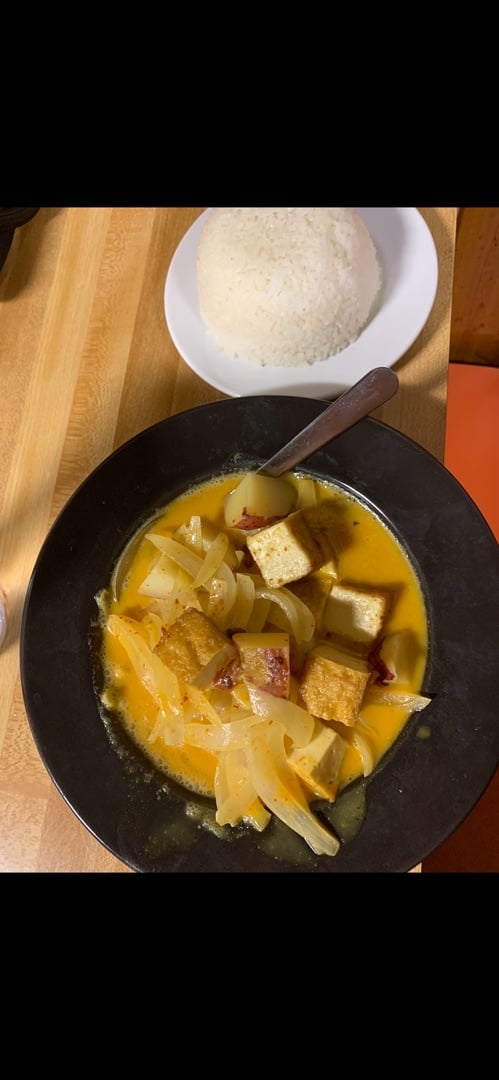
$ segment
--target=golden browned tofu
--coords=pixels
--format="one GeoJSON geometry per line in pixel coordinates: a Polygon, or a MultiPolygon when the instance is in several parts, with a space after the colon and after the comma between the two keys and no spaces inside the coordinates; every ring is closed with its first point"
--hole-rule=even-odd
{"type": "Polygon", "coordinates": [[[280,587],[288,583],[299,579],[319,568],[324,560],[323,551],[310,529],[304,517],[304,511],[300,510],[289,515],[283,520],[260,530],[247,538],[247,546],[267,585],[271,587],[280,587]]]}
{"type": "Polygon", "coordinates": [[[331,579],[321,575],[315,574],[290,584],[290,590],[301,599],[309,609],[314,617],[317,631],[322,627],[322,621],[327,601],[328,601],[331,589],[331,579]]]}
{"type": "Polygon", "coordinates": [[[327,649],[328,655],[323,655],[316,649],[307,654],[298,687],[298,703],[302,705],[313,715],[327,721],[337,721],[352,727],[358,717],[370,672],[366,664],[361,660],[332,649],[327,649]]]}
{"type": "Polygon", "coordinates": [[[332,575],[336,575],[337,567],[337,553],[335,543],[335,532],[338,528],[338,509],[332,500],[324,500],[311,507],[305,508],[303,512],[305,520],[322,552],[321,568],[332,575]]]}
{"type": "Polygon", "coordinates": [[[305,747],[296,747],[288,757],[289,763],[307,789],[319,798],[324,798],[333,802],[336,796],[340,771],[347,748],[347,742],[332,728],[317,720],[312,738],[305,747]]]}
{"type": "Polygon", "coordinates": [[[192,683],[209,664],[214,664],[213,675],[216,675],[218,660],[220,668],[230,660],[231,656],[237,656],[235,647],[207,616],[192,608],[187,608],[168,629],[164,629],[160,640],[154,650],[168,668],[187,683],[192,683]]]}
{"type": "Polygon", "coordinates": [[[388,594],[381,591],[368,590],[359,587],[334,583],[332,587],[323,614],[323,628],[329,633],[361,647],[369,648],[381,633],[389,602],[388,594]]]}

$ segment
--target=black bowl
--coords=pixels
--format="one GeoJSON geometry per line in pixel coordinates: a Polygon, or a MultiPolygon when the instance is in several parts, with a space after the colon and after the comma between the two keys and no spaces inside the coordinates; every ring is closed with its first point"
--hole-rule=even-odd
{"type": "Polygon", "coordinates": [[[304,842],[275,820],[262,835],[242,829],[216,828],[211,800],[192,798],[151,765],[110,716],[104,723],[97,701],[99,674],[96,593],[107,585],[117,556],[140,525],[191,485],[222,473],[256,468],[327,406],[326,402],[285,396],[262,396],[226,400],[185,411],[146,430],[112,453],[79,487],[51,528],[34,567],[24,608],[21,635],[21,677],[26,710],[37,747],[53,781],[77,817],[106,848],[134,870],[144,872],[405,872],[430,855],[468,815],[491,779],[499,760],[497,613],[499,609],[499,564],[496,540],[477,507],[445,467],[413,441],[371,417],[361,421],[305,462],[310,473],[345,487],[377,512],[402,542],[418,574],[427,605],[429,625],[429,655],[422,691],[433,698],[424,713],[425,738],[421,738],[421,714],[415,714],[371,777],[351,787],[337,800],[335,826],[343,842],[336,857],[315,856],[304,842]]]}
{"type": "Polygon", "coordinates": [[[23,207],[0,207],[0,271],[4,264],[11,246],[15,233],[16,228],[20,227],[29,222],[38,212],[39,208],[23,207]]]}

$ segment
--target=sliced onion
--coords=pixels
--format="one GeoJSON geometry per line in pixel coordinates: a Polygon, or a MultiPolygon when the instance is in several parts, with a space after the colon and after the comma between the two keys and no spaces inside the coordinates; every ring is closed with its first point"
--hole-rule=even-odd
{"type": "Polygon", "coordinates": [[[186,743],[200,747],[211,752],[219,754],[230,749],[244,749],[247,740],[249,729],[256,723],[261,722],[254,714],[250,713],[228,723],[221,723],[217,726],[213,724],[205,724],[197,722],[190,722],[185,724],[185,739],[186,743]]]}
{"type": "Polygon", "coordinates": [[[236,598],[236,580],[233,573],[226,563],[222,562],[219,566],[216,575],[204,586],[210,588],[210,595],[218,589],[219,601],[218,619],[221,626],[226,625],[236,598]],[[219,588],[220,583],[223,587],[219,588]]]}
{"type": "Polygon", "coordinates": [[[265,598],[279,605],[285,613],[291,631],[298,642],[307,642],[312,639],[315,629],[315,619],[307,605],[298,597],[285,587],[275,588],[257,584],[255,592],[257,597],[265,598]]]}
{"type": "Polygon", "coordinates": [[[247,632],[257,633],[262,631],[268,618],[268,615],[271,604],[269,600],[260,596],[255,596],[252,611],[245,628],[247,632]]]}
{"type": "Polygon", "coordinates": [[[242,573],[236,572],[235,576],[236,586],[236,593],[234,602],[230,612],[230,622],[231,628],[236,629],[245,630],[251,617],[255,598],[255,587],[254,582],[250,575],[242,573]]]}
{"type": "Polygon", "coordinates": [[[163,625],[162,620],[158,614],[151,610],[149,610],[141,621],[142,628],[146,631],[149,646],[153,651],[161,638],[163,625]]]}
{"type": "Polygon", "coordinates": [[[174,534],[174,539],[186,545],[194,551],[197,555],[202,556],[203,550],[203,536],[201,519],[199,515],[192,515],[188,523],[182,524],[174,534]]]}
{"type": "Polygon", "coordinates": [[[194,706],[199,713],[210,723],[216,726],[221,726],[221,721],[219,716],[203,690],[191,684],[186,684],[185,689],[185,696],[194,706]]]}
{"type": "Polygon", "coordinates": [[[148,595],[160,599],[166,599],[170,594],[175,584],[179,568],[167,555],[161,554],[139,587],[138,592],[142,595],[148,595]]]}
{"type": "Polygon", "coordinates": [[[229,542],[226,535],[221,531],[208,549],[201,566],[191,586],[195,589],[205,584],[216,574],[222,562],[227,551],[229,542]]]}
{"type": "MultiPolygon", "coordinates": [[[[219,534],[219,529],[204,520],[201,524],[202,536],[202,544],[204,552],[207,552],[214,541],[219,534]]],[[[223,534],[227,537],[228,545],[223,559],[232,570],[236,570],[240,563],[242,556],[242,552],[236,552],[227,532],[223,534]]]]}
{"type": "Polygon", "coordinates": [[[338,839],[322,825],[310,809],[298,780],[287,761],[284,744],[285,732],[281,724],[271,721],[263,721],[251,728],[246,753],[249,773],[256,792],[266,807],[295,832],[302,837],[316,854],[336,855],[340,846],[338,839]]]}
{"type": "Polygon", "coordinates": [[[248,691],[253,711],[259,717],[280,722],[284,726],[286,733],[297,747],[302,747],[308,744],[313,734],[315,726],[315,718],[306,710],[287,699],[275,697],[266,691],[248,684],[248,691]]]}
{"type": "Polygon", "coordinates": [[[254,801],[248,806],[243,815],[243,821],[248,824],[257,831],[262,832],[267,826],[271,819],[271,815],[257,796],[254,801]]]}
{"type": "Polygon", "coordinates": [[[188,548],[183,544],[172,538],[164,536],[160,534],[150,532],[146,534],[146,538],[148,539],[165,554],[171,558],[191,575],[192,579],[196,577],[203,563],[203,559],[188,548]]]}
{"type": "Polygon", "coordinates": [[[148,737],[147,741],[152,744],[160,737],[167,746],[180,746],[184,744],[184,727],[182,719],[176,714],[171,711],[167,713],[159,708],[156,721],[148,737]]]}
{"type": "Polygon", "coordinates": [[[141,633],[139,624],[134,620],[126,616],[110,615],[107,624],[110,633],[117,638],[127,654],[138,678],[151,695],[161,711],[168,717],[168,735],[171,745],[183,745],[183,713],[179,682],[177,677],[149,647],[141,633]]]}
{"type": "Polygon", "coordinates": [[[246,684],[242,682],[237,682],[232,691],[233,698],[236,705],[246,710],[251,710],[251,702],[246,684]]]}
{"type": "Polygon", "coordinates": [[[371,774],[374,768],[374,756],[370,746],[364,736],[359,733],[356,728],[352,733],[352,742],[359,754],[362,762],[363,775],[366,777],[371,774]]]}
{"type": "Polygon", "coordinates": [[[121,554],[114,568],[111,578],[110,586],[112,594],[115,600],[118,600],[125,584],[133,561],[137,554],[140,547],[155,519],[151,519],[129,540],[121,554]]]}
{"type": "Polygon", "coordinates": [[[409,683],[418,658],[418,647],[414,634],[408,630],[401,630],[388,635],[382,640],[379,650],[379,655],[393,677],[392,686],[409,683]]]}
{"type": "Polygon", "coordinates": [[[245,755],[241,750],[234,749],[229,751],[221,756],[215,772],[215,794],[217,806],[216,820],[219,825],[236,825],[242,820],[248,821],[257,831],[262,831],[269,822],[271,815],[262,804],[257,795],[250,778],[245,755]]]}
{"type": "MultiPolygon", "coordinates": [[[[217,687],[210,688],[210,701],[222,723],[227,723],[240,718],[247,713],[251,712],[250,703],[248,698],[244,709],[235,701],[232,690],[222,687],[217,687]]],[[[196,686],[198,684],[196,679],[196,686]]]]}
{"type": "MultiPolygon", "coordinates": [[[[207,614],[215,619],[218,625],[222,626],[227,619],[236,597],[236,583],[233,572],[224,561],[220,561],[215,572],[215,576],[206,576],[206,559],[211,557],[209,552],[203,559],[177,540],[154,533],[148,533],[147,538],[191,576],[193,580],[190,587],[196,590],[195,582],[200,575],[204,580],[200,587],[207,589],[210,594],[210,598],[207,608],[207,614]]],[[[219,547],[215,549],[215,556],[213,563],[217,562],[221,547],[227,548],[226,538],[221,534],[222,538],[219,547]]]]}
{"type": "Polygon", "coordinates": [[[421,711],[431,703],[431,698],[420,694],[408,692],[397,691],[390,688],[382,688],[375,685],[369,685],[366,690],[363,702],[364,705],[370,704],[405,708],[413,712],[421,711]]]}
{"type": "Polygon", "coordinates": [[[201,606],[198,594],[192,590],[192,577],[166,555],[161,555],[159,561],[153,569],[144,580],[138,591],[144,595],[149,595],[154,598],[160,619],[165,627],[169,627],[187,606],[200,610],[201,606]],[[163,559],[167,565],[164,576],[158,572],[158,568],[163,559]]]}
{"type": "MultiPolygon", "coordinates": [[[[203,521],[199,515],[192,515],[188,523],[182,524],[173,535],[173,539],[186,545],[197,554],[201,556],[208,552],[214,541],[220,533],[219,529],[207,521],[203,521]]],[[[232,570],[239,566],[240,559],[230,542],[229,536],[226,532],[227,542],[227,548],[224,558],[232,570]]]]}
{"type": "Polygon", "coordinates": [[[211,580],[206,614],[221,628],[224,622],[224,615],[227,610],[228,605],[226,584],[223,580],[215,578],[211,580]]]}

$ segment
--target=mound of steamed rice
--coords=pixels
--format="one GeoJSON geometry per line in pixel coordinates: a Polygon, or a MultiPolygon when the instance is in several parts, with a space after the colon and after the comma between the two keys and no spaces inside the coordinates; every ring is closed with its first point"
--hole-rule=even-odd
{"type": "Polygon", "coordinates": [[[209,334],[225,353],[260,366],[299,366],[324,360],[344,349],[355,340],[368,321],[381,285],[381,275],[374,243],[362,218],[354,208],[275,208],[216,208],[211,211],[201,232],[197,253],[197,281],[201,317],[209,334]]]}

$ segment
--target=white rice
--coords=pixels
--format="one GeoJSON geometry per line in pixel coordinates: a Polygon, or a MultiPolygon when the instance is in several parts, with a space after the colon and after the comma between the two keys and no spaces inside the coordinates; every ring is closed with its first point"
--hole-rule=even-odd
{"type": "Polygon", "coordinates": [[[354,208],[274,208],[215,208],[209,215],[200,236],[197,254],[197,279],[201,317],[209,334],[225,353],[260,366],[299,366],[324,360],[344,349],[356,339],[368,320],[381,286],[381,274],[375,247],[366,225],[354,208]]]}

